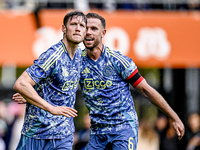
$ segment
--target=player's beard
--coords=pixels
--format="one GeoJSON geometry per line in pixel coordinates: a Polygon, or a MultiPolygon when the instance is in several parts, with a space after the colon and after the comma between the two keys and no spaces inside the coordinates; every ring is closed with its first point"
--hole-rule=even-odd
{"type": "Polygon", "coordinates": [[[87,44],[87,41],[86,43],[84,39],[84,44],[87,49],[91,51],[96,47],[99,45],[100,41],[101,40],[95,40],[94,38],[93,44],[87,44]]]}

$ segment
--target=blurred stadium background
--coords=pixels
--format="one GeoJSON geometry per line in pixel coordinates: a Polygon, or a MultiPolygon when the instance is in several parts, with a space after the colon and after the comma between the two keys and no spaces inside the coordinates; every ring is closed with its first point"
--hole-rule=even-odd
{"type": "MultiPolygon", "coordinates": [[[[0,136],[6,144],[6,150],[12,150],[18,141],[18,137],[23,119],[23,112],[24,106],[19,106],[12,102],[12,96],[15,92],[12,88],[15,81],[28,66],[30,66],[37,57],[50,46],[58,41],[62,38],[61,26],[64,15],[70,11],[76,9],[82,10],[84,12],[97,12],[105,18],[107,23],[107,33],[104,39],[104,43],[111,48],[115,49],[132,58],[138,67],[140,72],[154,88],[155,88],[163,95],[170,105],[178,114],[186,126],[188,125],[188,116],[192,113],[200,111],[200,36],[200,0],[55,0],[0,0],[0,91],[0,136]],[[20,125],[14,129],[18,120],[20,125]]],[[[147,120],[150,124],[153,129],[158,117],[163,114],[131,88],[139,118],[141,122],[147,120]]],[[[84,128],[83,117],[87,112],[85,107],[80,88],[77,93],[76,109],[80,112],[75,120],[76,130],[77,133],[84,128]]],[[[175,140],[173,144],[177,146],[172,150],[185,150],[187,141],[179,142],[175,140]]]]}

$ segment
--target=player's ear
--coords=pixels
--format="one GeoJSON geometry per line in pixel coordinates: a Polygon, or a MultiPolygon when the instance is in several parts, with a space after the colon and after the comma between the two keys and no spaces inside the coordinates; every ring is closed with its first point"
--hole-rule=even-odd
{"type": "Polygon", "coordinates": [[[66,33],[66,26],[64,25],[62,25],[62,32],[65,33],[66,33]]]}
{"type": "Polygon", "coordinates": [[[105,28],[102,32],[102,39],[104,37],[106,33],[106,29],[105,28]]]}

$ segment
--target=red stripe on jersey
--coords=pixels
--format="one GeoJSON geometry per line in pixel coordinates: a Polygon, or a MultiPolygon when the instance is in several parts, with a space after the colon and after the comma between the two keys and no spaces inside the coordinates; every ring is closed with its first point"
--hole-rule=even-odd
{"type": "Polygon", "coordinates": [[[134,76],[138,71],[138,69],[137,69],[125,80],[128,80],[134,76]]]}
{"type": "Polygon", "coordinates": [[[133,87],[136,87],[144,78],[141,76],[137,81],[132,84],[133,87]]]}

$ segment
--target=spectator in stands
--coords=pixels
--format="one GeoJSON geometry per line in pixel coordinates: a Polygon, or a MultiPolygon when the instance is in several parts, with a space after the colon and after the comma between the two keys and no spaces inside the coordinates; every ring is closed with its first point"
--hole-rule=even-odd
{"type": "Polygon", "coordinates": [[[146,118],[145,119],[141,119],[140,122],[139,126],[138,143],[137,150],[159,150],[159,136],[157,132],[155,130],[154,125],[155,127],[154,123],[146,118]]]}
{"type": "Polygon", "coordinates": [[[9,110],[14,117],[15,115],[15,118],[12,126],[10,140],[8,149],[11,150],[13,150],[17,148],[18,141],[20,140],[20,136],[21,134],[20,132],[22,128],[24,120],[25,109],[26,105],[25,104],[21,105],[19,105],[15,102],[12,102],[8,107],[9,110]]]}
{"type": "Polygon", "coordinates": [[[173,128],[172,124],[172,120],[168,118],[167,125],[166,127],[160,135],[161,135],[160,138],[160,150],[179,150],[179,148],[178,141],[176,133],[173,128]]]}
{"type": "Polygon", "coordinates": [[[184,138],[186,141],[187,147],[194,147],[194,146],[196,143],[196,147],[198,143],[199,142],[195,143],[195,142],[196,140],[198,141],[198,139],[200,132],[200,116],[198,112],[194,112],[190,114],[189,115],[187,121],[186,131],[185,138],[184,138]],[[195,137],[194,139],[192,138],[195,137]]]}
{"type": "Polygon", "coordinates": [[[6,103],[5,105],[4,101],[0,100],[0,150],[5,150],[6,148],[6,143],[5,138],[8,131],[8,126],[6,116],[6,111],[7,113],[6,107],[6,103]]]}

